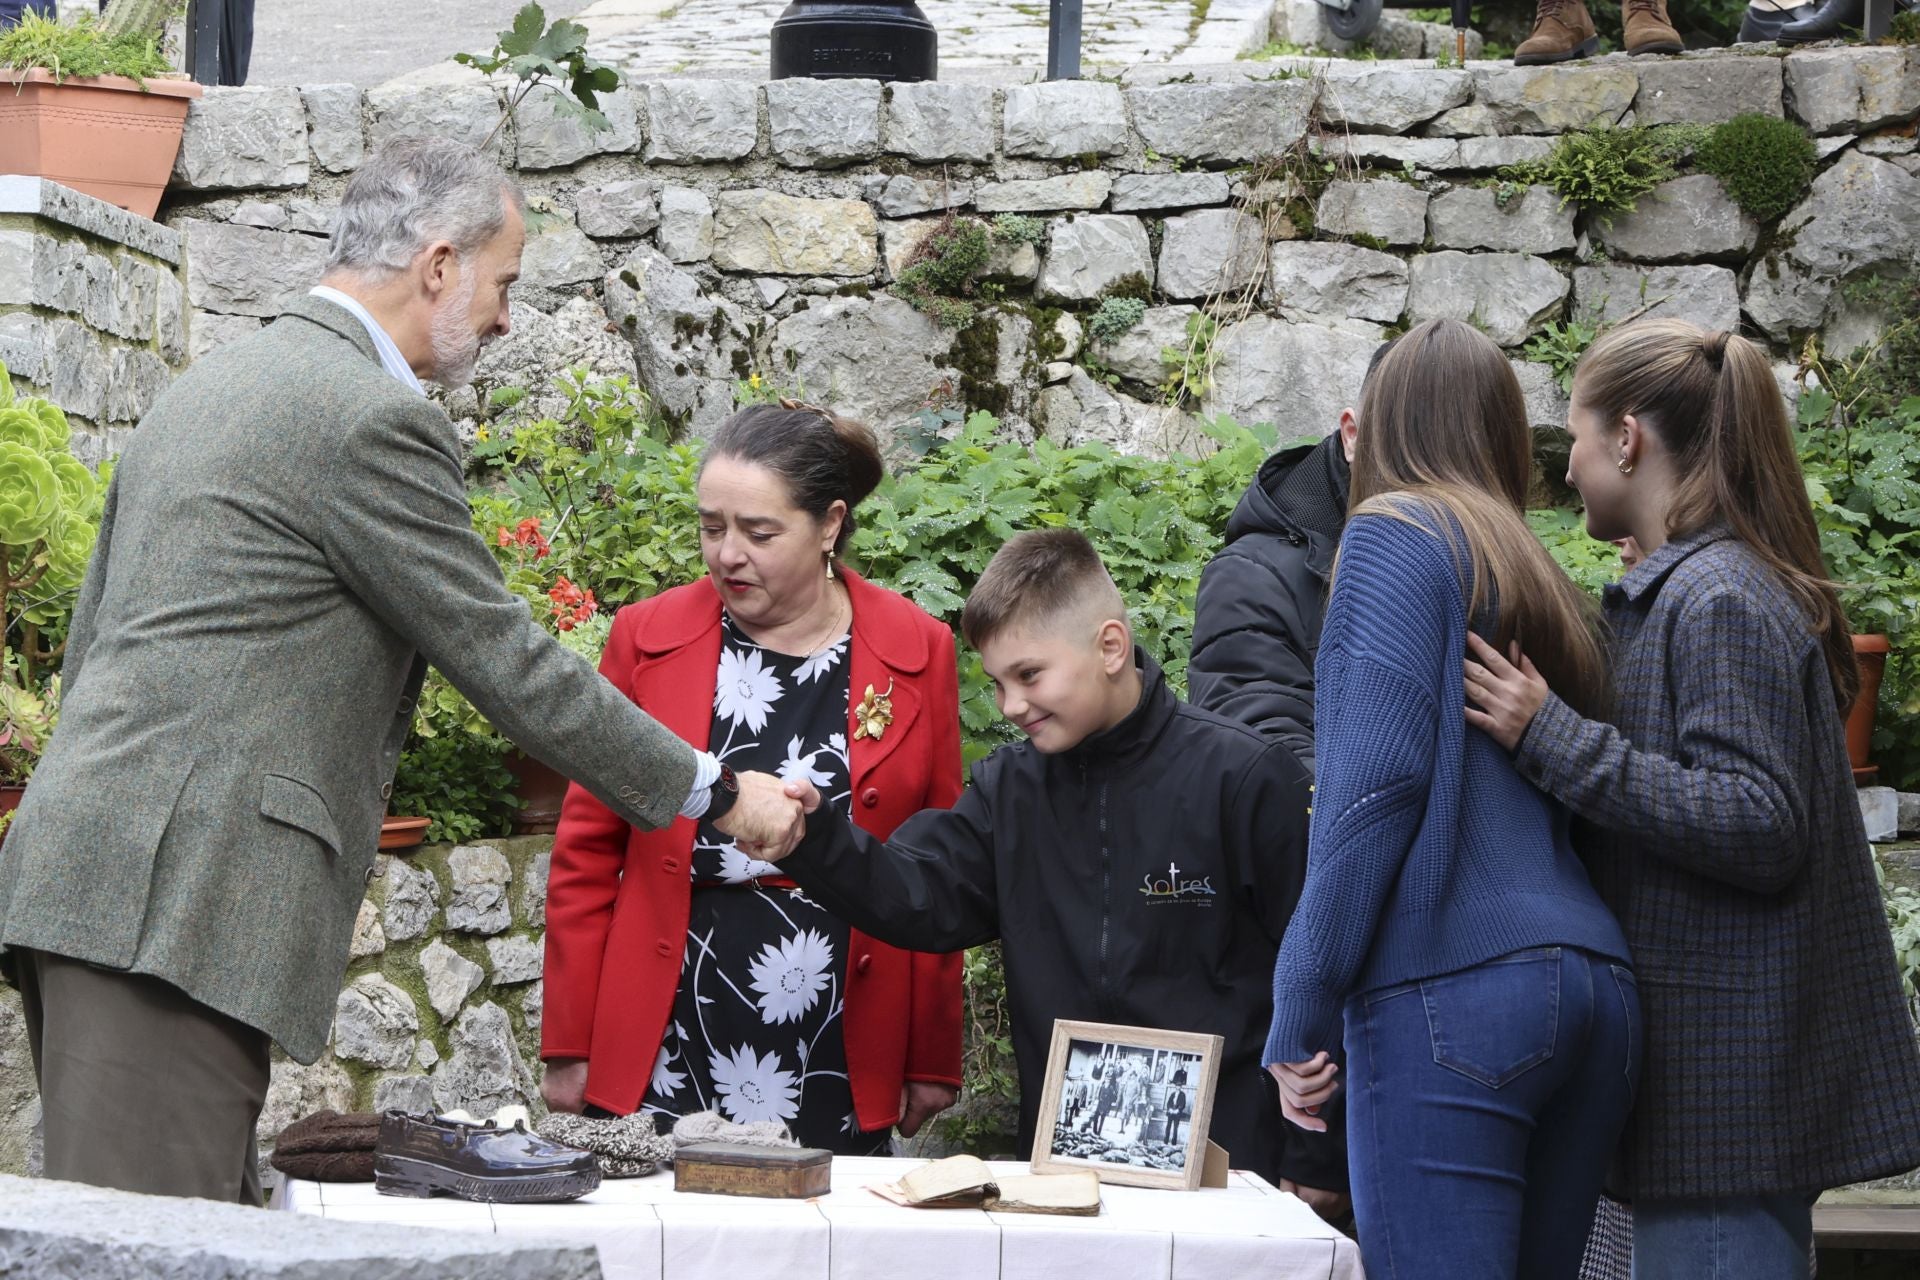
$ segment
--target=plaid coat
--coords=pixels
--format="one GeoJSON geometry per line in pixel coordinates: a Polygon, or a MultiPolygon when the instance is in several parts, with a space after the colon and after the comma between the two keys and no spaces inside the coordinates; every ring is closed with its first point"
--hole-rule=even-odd
{"type": "Polygon", "coordinates": [[[1906,1011],[1823,652],[1796,602],[1755,554],[1721,527],[1665,544],[1606,594],[1615,647],[1616,707],[1612,724],[1587,721],[1551,695],[1517,749],[1520,771],[1600,829],[1590,843],[1595,884],[1618,916],[1634,952],[1647,1028],[1641,1091],[1614,1172],[1614,1190],[1627,1197],[1663,1198],[1809,1192],[1920,1166],[1920,1056],[1906,1011]]]}

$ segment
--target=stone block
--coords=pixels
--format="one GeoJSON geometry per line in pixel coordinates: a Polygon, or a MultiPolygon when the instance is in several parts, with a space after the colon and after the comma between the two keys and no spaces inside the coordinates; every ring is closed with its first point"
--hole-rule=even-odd
{"type": "Polygon", "coordinates": [[[227,220],[236,224],[272,230],[287,229],[290,221],[286,206],[277,203],[257,200],[246,200],[237,206],[227,220]]]}
{"type": "Polygon", "coordinates": [[[1640,86],[1632,107],[1637,126],[1675,123],[1718,124],[1737,115],[1757,113],[1782,116],[1782,59],[1710,53],[1677,57],[1643,58],[1635,65],[1640,86]]]}
{"type": "Polygon", "coordinates": [[[544,84],[535,88],[515,109],[513,124],[517,168],[532,171],[567,167],[594,155],[631,153],[640,150],[642,133],[638,117],[638,105],[632,94],[624,88],[595,95],[610,128],[594,131],[583,119],[565,108],[574,99],[560,87],[544,84]]]}
{"type": "Polygon", "coordinates": [[[674,80],[647,84],[649,130],[646,157],[649,161],[723,161],[743,158],[753,151],[758,137],[758,106],[755,86],[750,83],[706,80],[674,80]]]}
{"type": "Polygon", "coordinates": [[[929,389],[959,375],[947,359],[955,336],[897,298],[876,293],[872,298],[832,297],[814,300],[811,306],[779,321],[771,342],[772,367],[789,369],[795,380],[852,416],[882,428],[908,419],[924,401],[929,389]]]}
{"type": "Polygon", "coordinates": [[[1703,173],[1672,179],[1639,198],[1633,211],[1615,215],[1611,223],[1595,218],[1591,231],[1612,256],[1648,262],[1683,262],[1717,259],[1743,259],[1752,251],[1759,233],[1758,225],[1730,198],[1717,178],[1703,173]]]}
{"type": "Polygon", "coordinates": [[[677,264],[704,261],[711,257],[714,247],[714,208],[705,194],[693,188],[667,187],[660,192],[660,217],[657,240],[660,251],[669,260],[677,264]]]}
{"type": "Polygon", "coordinates": [[[262,321],[255,317],[194,310],[189,321],[188,353],[191,360],[197,360],[230,342],[246,336],[262,327],[262,321]]]}
{"type": "Polygon", "coordinates": [[[1549,137],[1520,136],[1462,137],[1457,141],[1458,167],[1465,170],[1484,171],[1543,160],[1553,151],[1557,140],[1549,137]]]}
{"type": "Polygon", "coordinates": [[[1135,130],[1148,148],[1167,158],[1207,162],[1243,163],[1277,155],[1298,142],[1305,132],[1315,99],[1316,81],[1304,79],[1239,84],[1197,83],[1135,89],[1128,92],[1135,130]]]}
{"type": "Polygon", "coordinates": [[[551,851],[542,851],[533,858],[524,872],[522,880],[520,918],[524,922],[537,928],[544,926],[544,915],[551,861],[551,851]]]}
{"type": "Polygon", "coordinates": [[[144,342],[153,336],[160,278],[163,273],[132,255],[122,254],[113,261],[106,285],[110,296],[103,328],[119,337],[144,342]]]}
{"type": "Polygon", "coordinates": [[[1855,133],[1907,120],[1920,113],[1920,51],[1910,45],[1865,48],[1858,46],[1809,50],[1791,53],[1785,60],[1784,81],[1786,109],[1815,134],[1855,133]]]}
{"type": "Polygon", "coordinates": [[[1165,404],[1144,402],[1108,389],[1080,370],[1072,369],[1064,383],[1046,387],[1037,401],[1034,414],[1036,426],[1054,443],[1068,447],[1098,440],[1125,454],[1164,458],[1177,453],[1191,456],[1203,450],[1206,437],[1194,416],[1165,404]]]}
{"type": "Polygon", "coordinates": [[[1320,96],[1320,114],[1330,124],[1364,132],[1402,134],[1448,110],[1465,104],[1473,97],[1474,81],[1468,71],[1355,63],[1351,72],[1335,73],[1331,63],[1320,96]]]}
{"type": "Polygon", "coordinates": [[[278,1134],[292,1123],[325,1108],[343,1113],[354,1110],[354,1082],[344,1069],[329,1057],[325,1056],[308,1066],[285,1060],[272,1063],[269,1089],[260,1115],[254,1127],[262,1143],[277,1143],[278,1134]]]}
{"type": "Polygon", "coordinates": [[[1553,369],[1545,364],[1510,357],[1508,361],[1522,390],[1529,426],[1534,430],[1565,431],[1569,404],[1553,369]]]}
{"type": "Polygon", "coordinates": [[[1913,835],[1920,834],[1920,793],[1897,792],[1897,825],[1899,833],[1903,835],[1913,835]]]}
{"type": "Polygon", "coordinates": [[[1094,343],[1099,360],[1109,369],[1126,379],[1156,388],[1165,378],[1164,349],[1182,349],[1187,341],[1187,323],[1199,310],[1190,304],[1148,307],[1137,324],[1113,339],[1094,343]]]}
{"type": "Polygon", "coordinates": [[[988,261],[978,274],[980,279],[1015,284],[1031,284],[1037,279],[1039,268],[1039,250],[1035,245],[1024,242],[1006,242],[996,238],[989,245],[988,261]]]}
{"type": "Polygon", "coordinates": [[[1442,137],[1499,134],[1555,134],[1596,125],[1616,125],[1632,105],[1639,88],[1634,68],[1620,61],[1608,61],[1540,66],[1483,66],[1472,69],[1475,87],[1474,101],[1442,114],[1429,129],[1442,137]]]}
{"type": "Polygon", "coordinates": [[[80,322],[63,318],[47,321],[42,330],[43,369],[47,398],[68,414],[99,422],[104,420],[112,374],[111,358],[93,334],[80,322]]]}
{"type": "Polygon", "coordinates": [[[1392,135],[1350,133],[1326,139],[1325,152],[1331,158],[1349,160],[1357,164],[1383,165],[1420,170],[1443,170],[1458,167],[1460,143],[1450,138],[1405,137],[1392,135]]]}
{"type": "MultiPolygon", "coordinates": [[[[392,137],[446,138],[479,148],[500,124],[503,108],[494,90],[481,84],[452,87],[417,88],[382,86],[366,91],[366,102],[371,118],[368,138],[375,149],[392,137]]],[[[510,148],[497,145],[510,129],[502,126],[493,154],[511,154],[510,148]]]]}
{"type": "Polygon", "coordinates": [[[435,1110],[431,1081],[426,1075],[386,1076],[376,1082],[374,1093],[374,1112],[381,1115],[390,1110],[399,1110],[415,1115],[432,1115],[435,1110]]]}
{"type": "Polygon", "coordinates": [[[1814,274],[1785,255],[1769,253],[1750,267],[1743,281],[1742,308],[1755,326],[1777,342],[1786,342],[1796,334],[1818,328],[1824,319],[1837,284],[1831,277],[1814,274]]]}
{"type": "Polygon", "coordinates": [[[289,229],[296,231],[325,236],[331,233],[337,213],[337,205],[306,198],[296,198],[288,203],[289,229]]]}
{"type": "Polygon", "coordinates": [[[121,245],[172,265],[181,261],[181,235],[173,228],[136,216],[114,206],[49,180],[19,175],[0,175],[0,214],[25,214],[121,245]]]}
{"type": "Polygon", "coordinates": [[[483,1003],[462,1012],[450,1035],[451,1056],[433,1073],[433,1091],[438,1110],[464,1109],[477,1116],[487,1116],[508,1105],[528,1105],[538,1090],[515,1042],[508,1013],[496,1003],[483,1003]]]}
{"type": "Polygon", "coordinates": [[[182,221],[188,244],[187,289],[193,305],[204,310],[271,318],[279,315],[289,300],[316,284],[322,272],[327,243],[315,237],[189,219],[182,221]]]}
{"type": "Polygon", "coordinates": [[[640,245],[628,257],[620,269],[607,275],[604,286],[609,316],[630,341],[640,380],[662,411],[687,424],[695,434],[706,434],[732,410],[732,385],[746,360],[745,323],[734,304],[708,295],[694,276],[674,266],[664,255],[640,245]]]}
{"type": "Polygon", "coordinates": [[[115,347],[111,350],[104,415],[94,415],[112,423],[136,423],[141,420],[159,397],[171,385],[172,371],[160,357],[150,350],[115,347]]]}
{"type": "Polygon", "coordinates": [[[1365,235],[1393,245],[1419,245],[1425,240],[1429,198],[1426,192],[1401,181],[1385,179],[1329,182],[1318,203],[1314,219],[1320,231],[1335,236],[1365,235]]]}
{"type": "Polygon", "coordinates": [[[488,939],[487,946],[492,973],[490,982],[495,986],[516,984],[534,981],[541,977],[543,968],[543,948],[538,940],[523,935],[488,939]]]}
{"type": "Polygon", "coordinates": [[[880,222],[879,227],[881,255],[887,279],[897,279],[924,242],[944,220],[939,218],[921,218],[910,220],[880,222]]]}
{"type": "Polygon", "coordinates": [[[299,89],[278,87],[209,87],[203,97],[191,101],[175,165],[172,186],[197,191],[295,187],[307,183],[310,173],[307,119],[299,89]]]}
{"type": "Polygon", "coordinates": [[[177,276],[172,271],[155,271],[154,324],[158,350],[163,359],[174,365],[184,364],[188,355],[188,341],[185,292],[177,276]]]}
{"type": "Polygon", "coordinates": [[[47,1280],[229,1280],[362,1280],[379,1275],[413,1280],[600,1280],[602,1274],[595,1246],[516,1236],[500,1240],[490,1234],[335,1220],[198,1199],[142,1195],[65,1182],[0,1176],[0,1199],[8,1208],[0,1229],[0,1274],[47,1280]]]}
{"type": "Polygon", "coordinates": [[[337,1058],[394,1070],[410,1064],[420,1026],[416,1007],[410,995],[377,973],[359,976],[337,996],[332,1049],[337,1058]]]}
{"type": "Polygon", "coordinates": [[[53,243],[50,237],[37,236],[33,230],[23,227],[11,229],[0,228],[0,305],[33,305],[37,302],[36,280],[36,260],[39,242],[53,243]]]}
{"type": "Polygon", "coordinates": [[[1867,838],[1871,843],[1890,843],[1898,838],[1898,794],[1893,788],[1884,786],[1859,787],[1857,794],[1867,838]]]}
{"type": "Polygon", "coordinates": [[[879,216],[886,218],[904,218],[926,213],[964,208],[972,202],[975,189],[973,182],[922,180],[903,175],[873,175],[862,182],[862,195],[873,204],[879,216]]]}
{"type": "Polygon", "coordinates": [[[877,226],[871,207],[863,201],[805,199],[762,190],[721,193],[714,221],[713,263],[723,270],[760,274],[853,276],[871,273],[877,264],[875,241],[877,226]]]}
{"type": "Polygon", "coordinates": [[[436,937],[423,949],[419,957],[430,1004],[443,1021],[451,1021],[460,1010],[467,997],[480,986],[486,975],[481,966],[467,959],[436,937]]]}
{"type": "Polygon", "coordinates": [[[1158,266],[1157,287],[1162,296],[1179,299],[1202,299],[1241,290],[1259,283],[1266,273],[1266,238],[1261,222],[1237,210],[1224,208],[1202,210],[1167,219],[1158,266]]]}
{"type": "Polygon", "coordinates": [[[379,909],[371,899],[363,899],[358,909],[349,951],[350,960],[356,960],[383,953],[385,949],[385,937],[381,926],[379,909]]]}
{"type": "Polygon", "coordinates": [[[1572,251],[1575,247],[1574,209],[1564,205],[1554,189],[1536,184],[1514,194],[1501,204],[1498,189],[1483,187],[1457,187],[1433,198],[1429,207],[1429,235],[1437,248],[1483,249],[1538,254],[1572,251]]]}
{"type": "Polygon", "coordinates": [[[994,94],[991,88],[979,84],[895,83],[887,91],[886,150],[921,163],[960,162],[986,162],[994,153],[994,94]]]}
{"type": "Polygon", "coordinates": [[[1222,327],[1215,341],[1214,387],[1202,404],[1202,416],[1226,414],[1243,424],[1269,423],[1277,428],[1282,439],[1322,435],[1336,427],[1341,408],[1358,404],[1365,371],[1379,340],[1330,326],[1296,322],[1257,314],[1222,327]]]}
{"type": "Polygon", "coordinates": [[[556,288],[582,283],[598,278],[606,268],[596,245],[575,225],[555,220],[527,239],[521,260],[521,283],[535,287],[556,288]]]}
{"type": "Polygon", "coordinates": [[[1888,161],[1852,152],[1844,154],[1814,180],[1808,197],[1780,222],[1779,236],[1791,236],[1790,257],[1816,274],[1838,279],[1875,266],[1899,267],[1911,263],[1920,246],[1920,180],[1888,161]]]}
{"type": "Polygon", "coordinates": [[[1413,323],[1436,318],[1452,318],[1475,324],[1503,347],[1519,346],[1543,323],[1558,316],[1571,285],[1550,263],[1535,257],[1509,253],[1469,254],[1453,250],[1415,256],[1410,263],[1409,315],[1413,323]]]}
{"type": "Polygon", "coordinates": [[[17,383],[22,381],[44,385],[47,375],[44,365],[48,355],[46,347],[49,338],[43,318],[26,312],[0,313],[0,363],[5,365],[12,380],[17,383]]]}
{"type": "Polygon", "coordinates": [[[1385,323],[1397,321],[1406,308],[1410,279],[1405,261],[1391,254],[1335,242],[1282,241],[1271,246],[1267,300],[1273,304],[1316,315],[1343,316],[1385,323]]]}
{"type": "Polygon", "coordinates": [[[1092,301],[1121,279],[1136,275],[1150,280],[1154,270],[1151,248],[1144,226],[1135,217],[1120,215],[1086,215],[1070,219],[1057,218],[1050,222],[1048,248],[1043,260],[1037,286],[1039,297],[1049,301],[1092,301]]]}
{"type": "Polygon", "coordinates": [[[1061,80],[1008,88],[1003,109],[1003,149],[1008,156],[1061,159],[1089,154],[1112,154],[1124,150],[1130,140],[1124,101],[1119,87],[1104,82],[1061,80]]]}
{"type": "Polygon", "coordinates": [[[1707,265],[1640,267],[1622,264],[1577,267],[1573,273],[1573,313],[1582,320],[1595,319],[1610,326],[1637,312],[1639,318],[1678,318],[1711,330],[1735,330],[1739,324],[1740,302],[1737,278],[1729,268],[1707,265]]]}
{"type": "Polygon", "coordinates": [[[1114,183],[1114,176],[1102,170],[1090,170],[1039,179],[1025,179],[982,184],[975,193],[975,208],[984,213],[1097,209],[1106,201],[1114,183]]]}
{"type": "Polygon", "coordinates": [[[576,224],[582,232],[598,238],[635,238],[651,232],[660,222],[656,183],[643,179],[628,179],[582,188],[575,196],[576,224]]]}
{"type": "Polygon", "coordinates": [[[881,85],[878,81],[851,79],[807,79],[798,77],[769,81],[764,85],[773,157],[783,165],[802,168],[831,167],[878,156],[880,148],[881,85]]]}
{"type": "Polygon", "coordinates": [[[351,84],[331,84],[301,88],[300,93],[308,118],[308,141],[313,162],[328,173],[348,172],[358,167],[365,155],[366,137],[361,89],[351,84]]]}
{"type": "Polygon", "coordinates": [[[1156,174],[1121,174],[1113,179],[1109,207],[1115,212],[1174,209],[1224,204],[1230,199],[1230,181],[1225,173],[1199,172],[1156,174]]]}
{"type": "Polygon", "coordinates": [[[424,936],[428,931],[439,905],[440,893],[438,882],[430,872],[401,859],[394,859],[389,865],[386,876],[387,888],[383,912],[384,933],[390,942],[405,941],[424,936]]]}
{"type": "Polygon", "coordinates": [[[503,932],[512,922],[506,887],[511,879],[511,867],[504,855],[490,845],[456,846],[448,856],[451,890],[445,913],[448,929],[489,935],[503,932]]]}

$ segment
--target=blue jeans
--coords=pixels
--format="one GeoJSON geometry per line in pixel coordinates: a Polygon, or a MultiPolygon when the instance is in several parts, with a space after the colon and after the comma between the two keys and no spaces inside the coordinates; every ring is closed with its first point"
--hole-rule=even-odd
{"type": "Polygon", "coordinates": [[[1574,1280],[1609,1162],[1628,1115],[1638,1074],[1642,1031],[1636,983],[1628,966],[1569,947],[1546,947],[1510,954],[1463,971],[1367,993],[1349,1001],[1346,1010],[1349,1154],[1353,1199],[1365,1267],[1370,1280],[1574,1280]]]}
{"type": "Polygon", "coordinates": [[[1638,1200],[1633,1207],[1633,1280],[1806,1280],[1809,1274],[1812,1200],[1804,1194],[1693,1200],[1638,1200]]]}

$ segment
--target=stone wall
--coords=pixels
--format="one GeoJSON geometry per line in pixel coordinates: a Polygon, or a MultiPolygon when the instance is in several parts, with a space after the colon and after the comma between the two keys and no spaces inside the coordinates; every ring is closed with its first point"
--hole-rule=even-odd
{"type": "Polygon", "coordinates": [[[187,361],[186,303],[178,270],[182,257],[180,236],[174,231],[49,182],[18,176],[0,176],[0,357],[23,390],[51,398],[75,420],[74,452],[90,463],[118,450],[118,438],[131,429],[187,361]]]}
{"type": "MultiPolygon", "coordinates": [[[[1209,305],[1220,317],[1211,382],[1196,415],[1279,421],[1283,436],[1325,427],[1354,395],[1368,354],[1388,328],[1442,315],[1472,320],[1514,352],[1552,319],[1645,311],[1762,333],[1783,356],[1811,329],[1850,347],[1877,323],[1837,287],[1845,279],[1910,265],[1920,247],[1919,55],[1895,47],[1604,59],[1558,67],[1301,60],[1204,68],[1193,83],[920,84],[670,80],[628,87],[610,98],[611,132],[592,136],[537,96],[503,135],[537,210],[509,336],[485,355],[479,387],[537,383],[567,364],[638,376],[673,422],[704,432],[731,408],[733,381],[753,373],[893,427],[928,403],[992,407],[1018,437],[1103,438],[1138,452],[1202,446],[1195,417],[1162,407],[1163,347],[1185,345],[1187,318],[1209,305]],[[1810,193],[1776,226],[1755,226],[1710,176],[1680,177],[1610,224],[1575,212],[1544,187],[1501,196],[1489,181],[1500,166],[1546,154],[1560,133],[1592,123],[1715,122],[1749,110],[1791,116],[1818,135],[1823,168],[1810,193]],[[1038,218],[1038,242],[998,241],[979,277],[993,304],[965,334],[946,329],[884,290],[945,212],[1038,218]],[[1088,344],[1083,323],[1102,296],[1136,277],[1154,290],[1144,322],[1113,342],[1088,344]],[[1310,206],[1283,159],[1311,135],[1335,170],[1310,206]]],[[[215,90],[194,106],[164,220],[182,239],[194,356],[259,325],[318,272],[331,210],[349,174],[383,137],[423,131],[480,142],[500,118],[494,90],[475,85],[430,89],[215,90]]],[[[1536,422],[1558,425],[1564,408],[1545,368],[1519,362],[1536,422]]],[[[478,412],[471,391],[449,399],[457,419],[478,412]]]]}

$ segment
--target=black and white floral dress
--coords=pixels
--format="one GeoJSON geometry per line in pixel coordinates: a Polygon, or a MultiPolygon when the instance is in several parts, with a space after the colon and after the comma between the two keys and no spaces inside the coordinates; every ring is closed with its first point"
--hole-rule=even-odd
{"type": "MultiPolygon", "coordinates": [[[[713,1109],[732,1121],[783,1121],[803,1144],[858,1155],[885,1153],[889,1132],[863,1132],[857,1127],[841,1022],[849,929],[798,889],[754,883],[780,874],[775,866],[742,854],[728,838],[703,820],[696,833],[691,870],[694,889],[680,983],[642,1111],[672,1117],[713,1109]]],[[[846,634],[809,658],[792,657],[759,647],[725,616],[709,750],[738,773],[753,770],[812,781],[827,803],[849,813],[851,788],[847,735],[850,687],[846,634]]]]}

